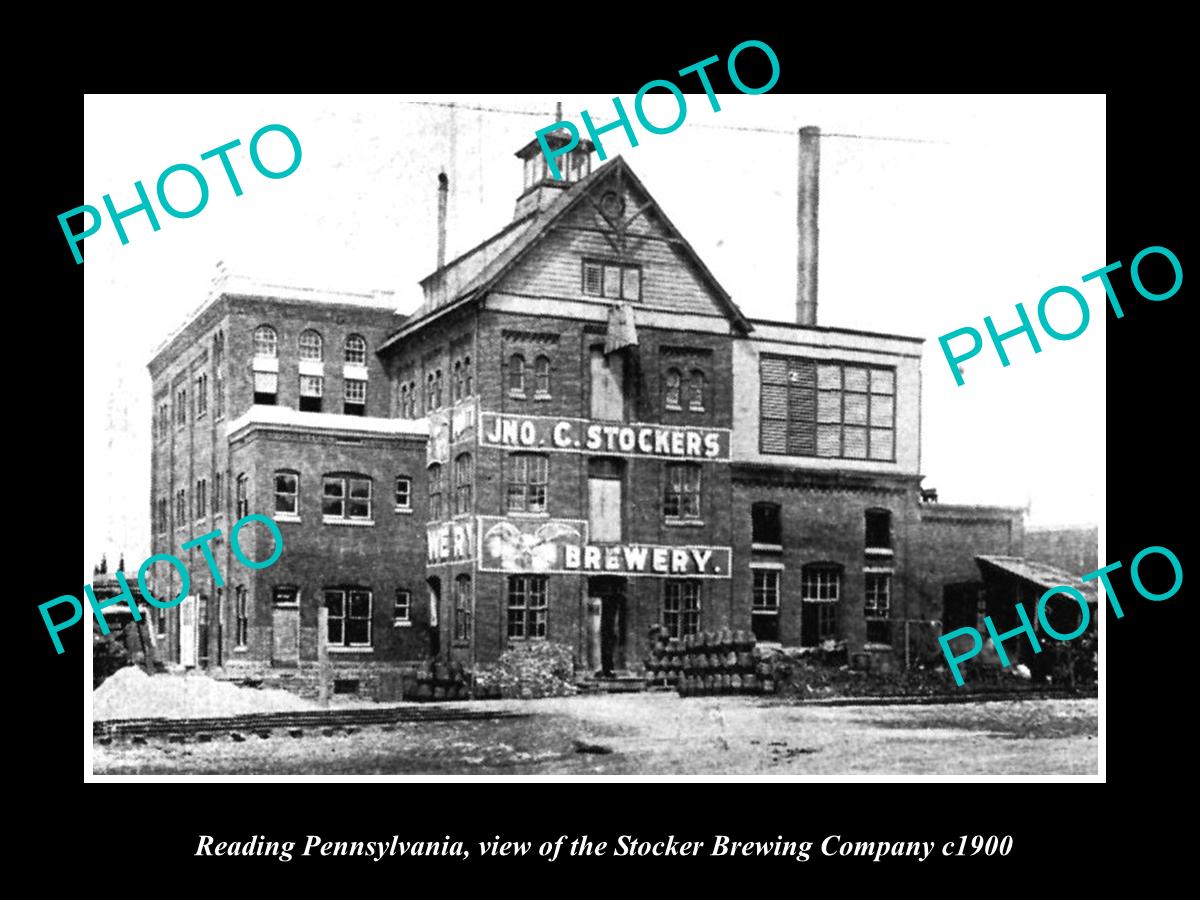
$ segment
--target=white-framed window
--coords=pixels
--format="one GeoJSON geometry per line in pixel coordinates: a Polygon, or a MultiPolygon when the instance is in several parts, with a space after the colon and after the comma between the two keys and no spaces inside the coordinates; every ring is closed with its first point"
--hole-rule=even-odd
{"type": "Polygon", "coordinates": [[[399,626],[406,626],[411,624],[412,596],[409,590],[397,588],[395,594],[393,614],[393,624],[399,626]]]}
{"type": "Polygon", "coordinates": [[[545,638],[547,634],[548,603],[547,598],[547,577],[543,575],[513,575],[508,578],[508,621],[507,633],[509,638],[545,638]]]}
{"type": "Polygon", "coordinates": [[[585,260],[583,264],[583,293],[587,295],[637,301],[641,299],[641,266],[602,261],[591,261],[585,260]]]}
{"type": "Polygon", "coordinates": [[[325,520],[372,521],[372,482],[369,477],[352,475],[326,475],[323,479],[323,516],[325,520]]]}
{"type": "Polygon", "coordinates": [[[663,588],[663,624],[671,638],[681,638],[699,633],[700,623],[700,581],[693,579],[666,579],[663,588]]]}
{"type": "Polygon", "coordinates": [[[366,365],[366,358],[367,344],[365,339],[361,335],[353,334],[347,337],[345,343],[345,363],[356,365],[366,365]]]}
{"type": "Polygon", "coordinates": [[[412,492],[412,485],[411,478],[407,476],[397,476],[395,480],[395,509],[407,511],[411,510],[412,492]]]}
{"type": "Polygon", "coordinates": [[[323,339],[320,333],[315,330],[309,329],[302,332],[299,337],[299,360],[322,362],[323,358],[323,339]]]}
{"type": "Polygon", "coordinates": [[[866,621],[866,642],[890,646],[892,642],[890,611],[892,572],[873,572],[869,571],[864,573],[864,614],[866,621]]]}
{"type": "Polygon", "coordinates": [[[694,463],[667,463],[666,468],[666,478],[663,509],[665,517],[672,519],[699,519],[701,512],[700,494],[701,476],[701,465],[694,463]]]}
{"type": "Polygon", "coordinates": [[[275,405],[278,391],[278,374],[274,372],[267,372],[255,371],[253,375],[254,381],[254,404],[259,405],[275,405]]]}
{"type": "Polygon", "coordinates": [[[806,646],[816,646],[827,640],[836,640],[840,635],[839,620],[842,568],[836,565],[815,563],[804,566],[801,573],[801,645],[806,646]]]}
{"type": "Polygon", "coordinates": [[[268,325],[259,325],[254,332],[254,356],[261,358],[276,358],[278,354],[278,338],[275,329],[268,325]]]}
{"type": "Polygon", "coordinates": [[[327,588],[324,592],[325,605],[328,610],[328,624],[327,639],[330,647],[371,647],[371,624],[372,594],[369,589],[356,587],[346,588],[327,588]]]}
{"type": "Polygon", "coordinates": [[[352,379],[346,379],[344,383],[344,413],[362,415],[365,407],[367,384],[366,380],[352,379]]]}
{"type": "Polygon", "coordinates": [[[779,642],[780,577],[781,570],[772,568],[752,568],[752,628],[757,641],[779,642]]]}
{"type": "Polygon", "coordinates": [[[298,517],[299,513],[298,499],[299,495],[299,474],[293,471],[281,470],[274,473],[275,510],[276,514],[298,517]]]}
{"type": "Polygon", "coordinates": [[[509,465],[507,485],[507,511],[514,512],[545,513],[547,509],[548,477],[548,457],[540,454],[522,453],[514,453],[509,455],[509,465]]]}
{"type": "Polygon", "coordinates": [[[299,375],[300,397],[300,411],[320,412],[322,408],[323,386],[324,376],[299,375]]]}

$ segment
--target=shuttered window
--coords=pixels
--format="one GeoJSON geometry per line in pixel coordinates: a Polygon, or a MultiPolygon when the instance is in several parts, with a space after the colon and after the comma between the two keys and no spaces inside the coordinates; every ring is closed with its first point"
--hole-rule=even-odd
{"type": "Polygon", "coordinates": [[[895,369],[798,358],[764,356],[760,362],[760,448],[762,453],[852,459],[894,460],[895,369]]]}

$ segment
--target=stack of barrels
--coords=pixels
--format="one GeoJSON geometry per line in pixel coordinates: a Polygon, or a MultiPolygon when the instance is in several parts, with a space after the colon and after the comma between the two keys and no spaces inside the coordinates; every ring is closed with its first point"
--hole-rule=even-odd
{"type": "Polygon", "coordinates": [[[756,652],[755,638],[752,633],[738,630],[723,629],[717,632],[703,632],[685,637],[683,641],[682,670],[675,683],[680,696],[769,692],[774,690],[774,681],[769,677],[770,669],[764,665],[756,652]]]}
{"type": "Polygon", "coordinates": [[[646,686],[676,686],[678,680],[682,675],[684,664],[684,649],[680,639],[668,637],[666,630],[660,624],[650,628],[650,654],[644,661],[646,686]]]}
{"type": "Polygon", "coordinates": [[[467,700],[471,696],[469,674],[464,669],[461,663],[454,661],[429,660],[419,665],[414,677],[406,678],[403,684],[402,695],[405,700],[427,701],[467,700]]]}

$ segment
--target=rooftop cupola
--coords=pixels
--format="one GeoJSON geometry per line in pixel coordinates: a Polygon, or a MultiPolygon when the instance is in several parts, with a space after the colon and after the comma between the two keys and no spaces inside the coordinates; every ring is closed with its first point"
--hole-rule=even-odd
{"type": "MultiPolygon", "coordinates": [[[[586,139],[580,139],[577,145],[567,152],[555,157],[555,161],[562,178],[557,180],[550,171],[539,141],[535,138],[514,154],[523,162],[523,189],[516,203],[514,219],[522,217],[535,209],[545,209],[560,193],[591,173],[591,155],[594,150],[592,142],[586,139]]],[[[571,142],[570,133],[565,128],[545,134],[546,144],[556,152],[571,142]]]]}

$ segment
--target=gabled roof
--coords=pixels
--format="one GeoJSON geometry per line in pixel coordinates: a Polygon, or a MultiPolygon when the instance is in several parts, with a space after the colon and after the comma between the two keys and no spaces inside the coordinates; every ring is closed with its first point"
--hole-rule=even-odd
{"type": "Polygon", "coordinates": [[[617,156],[560,193],[548,206],[516,221],[421,281],[421,285],[437,298],[432,302],[428,301],[382,344],[382,350],[429,319],[462,306],[483,295],[497,283],[573,209],[602,184],[620,175],[647,198],[652,211],[675,241],[675,245],[696,268],[701,278],[712,290],[734,325],[744,334],[754,328],[690,244],[680,233],[621,156],[617,156]]]}

